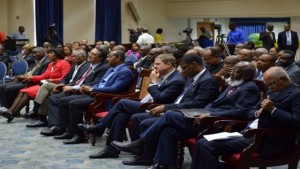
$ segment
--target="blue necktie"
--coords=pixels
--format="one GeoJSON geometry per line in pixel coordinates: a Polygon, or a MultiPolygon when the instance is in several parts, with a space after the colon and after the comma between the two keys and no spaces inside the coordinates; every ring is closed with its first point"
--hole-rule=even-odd
{"type": "Polygon", "coordinates": [[[104,78],[98,86],[98,88],[100,88],[105,87],[107,82],[114,74],[114,69],[111,69],[109,74],[104,78]]]}
{"type": "Polygon", "coordinates": [[[180,103],[185,94],[192,89],[194,80],[192,78],[186,86],[183,92],[179,95],[174,103],[178,103],[179,102],[180,103]]]}

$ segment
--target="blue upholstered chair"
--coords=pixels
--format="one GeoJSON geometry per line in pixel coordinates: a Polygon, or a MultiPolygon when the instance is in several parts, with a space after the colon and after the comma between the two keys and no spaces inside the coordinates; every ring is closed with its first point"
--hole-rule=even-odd
{"type": "Polygon", "coordinates": [[[7,68],[5,64],[2,62],[0,62],[0,84],[6,83],[5,82],[5,77],[7,72],[7,68]]]}

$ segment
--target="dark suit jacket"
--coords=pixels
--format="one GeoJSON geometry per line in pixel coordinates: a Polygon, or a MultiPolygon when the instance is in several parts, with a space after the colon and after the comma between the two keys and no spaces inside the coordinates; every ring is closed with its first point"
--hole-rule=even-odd
{"type": "MultiPolygon", "coordinates": [[[[218,85],[215,78],[207,71],[209,70],[205,70],[203,74],[198,78],[196,82],[194,82],[193,87],[191,90],[186,93],[185,94],[182,98],[179,104],[174,104],[176,103],[170,104],[166,104],[165,107],[165,111],[176,109],[181,109],[198,108],[202,108],[215,99],[219,93],[218,90],[218,85]]],[[[189,82],[188,80],[186,84],[190,83],[189,82]]]]}
{"type": "MultiPolygon", "coordinates": [[[[282,32],[280,32],[278,36],[278,47],[280,50],[287,49],[286,42],[287,44],[286,32],[284,31],[282,32]]],[[[299,44],[299,41],[297,33],[293,31],[291,31],[292,45],[292,47],[291,47],[294,52],[296,52],[298,48],[299,44]]]]}
{"type": "Polygon", "coordinates": [[[185,79],[184,79],[179,71],[175,70],[160,86],[156,85],[153,85],[148,88],[148,91],[149,93],[152,97],[155,102],[165,104],[169,103],[173,103],[178,96],[179,95],[182,93],[184,87],[185,81],[185,79]]]}
{"type": "Polygon", "coordinates": [[[3,62],[7,67],[8,70],[9,68],[9,63],[11,62],[11,58],[10,60],[9,54],[8,56],[5,52],[3,55],[0,55],[0,62],[3,62]]]}
{"type": "Polygon", "coordinates": [[[21,59],[25,60],[28,64],[28,71],[32,70],[32,69],[35,65],[35,60],[32,54],[30,54],[26,56],[23,58],[22,57],[24,56],[22,55],[24,54],[20,53],[15,57],[19,60],[21,59]]]}
{"type": "Polygon", "coordinates": [[[73,65],[68,73],[60,82],[62,84],[67,84],[71,86],[74,85],[77,80],[79,80],[79,79],[82,75],[83,74],[84,74],[89,67],[90,63],[89,62],[85,62],[78,70],[75,76],[74,77],[73,81],[70,84],[70,80],[71,80],[75,70],[76,65],[73,65]]]}
{"type": "Polygon", "coordinates": [[[105,63],[100,63],[100,64],[96,66],[93,70],[86,78],[83,82],[82,84],[86,85],[91,86],[98,83],[103,77],[104,75],[110,67],[105,63]]]}
{"type": "Polygon", "coordinates": [[[207,109],[210,113],[211,111],[211,116],[233,117],[246,119],[244,118],[253,118],[253,114],[249,115],[249,111],[256,105],[260,98],[259,92],[259,88],[257,86],[253,81],[249,81],[240,85],[237,89],[230,94],[228,96],[227,94],[231,88],[231,86],[230,86],[214,101],[204,108],[207,109]]]}
{"type": "Polygon", "coordinates": [[[300,68],[298,64],[296,63],[294,63],[289,66],[285,68],[284,68],[288,74],[291,80],[294,84],[299,85],[300,83],[300,68]]]}
{"type": "Polygon", "coordinates": [[[46,70],[48,66],[48,65],[50,62],[48,58],[46,57],[48,56],[43,56],[45,57],[44,61],[43,59],[40,65],[32,74],[33,76],[38,75],[39,75],[43,74],[46,70]]]}
{"type": "MultiPolygon", "coordinates": [[[[298,130],[299,132],[300,126],[300,106],[299,102],[300,98],[300,90],[292,84],[286,88],[282,91],[278,93],[273,93],[270,91],[267,92],[266,96],[270,95],[270,98],[273,102],[276,109],[272,115],[268,112],[262,112],[259,118],[258,128],[283,129],[288,131],[291,130],[298,130]]],[[[279,155],[283,154],[293,149],[295,145],[293,144],[294,138],[286,138],[288,137],[283,138],[275,136],[269,136],[264,139],[263,147],[260,152],[262,156],[279,155]]]]}
{"type": "Polygon", "coordinates": [[[105,87],[98,87],[101,82],[110,74],[112,68],[108,69],[103,77],[101,81],[100,81],[96,84],[92,86],[92,92],[96,92],[113,93],[119,93],[128,91],[133,81],[133,72],[124,64],[122,64],[120,68],[114,72],[114,73],[108,80],[106,83],[105,87]]]}
{"type": "Polygon", "coordinates": [[[262,47],[267,48],[265,49],[270,50],[273,46],[274,48],[274,43],[276,42],[275,33],[273,32],[271,32],[273,36],[273,39],[271,39],[270,34],[269,36],[268,31],[262,31],[264,32],[260,32],[259,36],[259,40],[262,40],[263,42],[263,43],[262,47]]]}

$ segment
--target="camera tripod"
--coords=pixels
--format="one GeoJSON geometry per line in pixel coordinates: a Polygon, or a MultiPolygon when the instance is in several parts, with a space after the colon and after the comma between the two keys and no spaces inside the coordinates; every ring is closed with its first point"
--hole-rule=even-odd
{"type": "Polygon", "coordinates": [[[218,36],[217,34],[216,44],[218,44],[223,45],[225,50],[229,57],[231,55],[230,52],[230,51],[227,44],[226,40],[223,39],[227,36],[224,34],[220,34],[220,32],[222,31],[218,30],[218,36]]]}
{"type": "Polygon", "coordinates": [[[189,49],[189,47],[193,47],[193,41],[189,34],[187,34],[187,36],[184,41],[185,42],[185,46],[189,49]]]}

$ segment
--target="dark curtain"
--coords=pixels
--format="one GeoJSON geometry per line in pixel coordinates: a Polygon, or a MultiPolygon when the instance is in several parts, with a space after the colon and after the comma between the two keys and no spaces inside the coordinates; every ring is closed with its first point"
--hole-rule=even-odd
{"type": "Polygon", "coordinates": [[[116,41],[117,45],[121,43],[121,0],[96,0],[96,19],[95,24],[96,22],[95,40],[98,41],[96,40],[116,41]]]}
{"type": "Polygon", "coordinates": [[[238,23],[236,24],[239,29],[243,30],[244,33],[247,40],[249,40],[249,35],[253,34],[254,33],[258,33],[265,30],[266,28],[266,24],[264,23],[259,23],[255,24],[257,23],[249,24],[240,24],[238,23]]]}
{"type": "Polygon", "coordinates": [[[43,42],[43,38],[47,33],[48,27],[54,23],[55,23],[56,30],[58,35],[62,38],[63,38],[63,0],[35,0],[36,21],[36,30],[37,44],[41,47],[43,42]]]}

